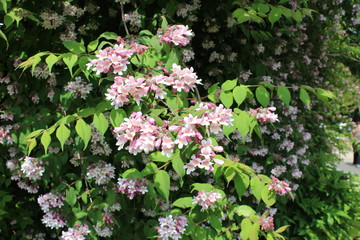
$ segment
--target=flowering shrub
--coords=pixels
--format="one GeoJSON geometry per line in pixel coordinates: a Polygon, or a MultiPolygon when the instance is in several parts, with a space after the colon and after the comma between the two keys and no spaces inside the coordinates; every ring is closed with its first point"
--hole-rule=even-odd
{"type": "MultiPolygon", "coordinates": [[[[174,1],[164,4],[159,1],[120,1],[107,1],[100,6],[79,1],[45,2],[40,10],[29,2],[0,1],[5,24],[0,33],[9,50],[0,50],[5,57],[0,60],[0,88],[1,92],[0,139],[6,165],[2,164],[0,184],[4,198],[0,202],[0,218],[8,221],[1,221],[0,228],[6,237],[81,239],[117,238],[202,239],[284,239],[282,235],[301,234],[311,238],[315,233],[322,237],[324,233],[310,230],[323,225],[311,223],[305,232],[296,226],[299,218],[285,211],[291,204],[299,213],[307,204],[302,182],[310,172],[325,161],[313,154],[324,141],[319,132],[328,117],[325,107],[335,95],[321,88],[334,88],[325,82],[337,73],[335,68],[337,61],[330,56],[330,44],[337,44],[343,34],[340,20],[350,24],[343,27],[356,32],[358,8],[354,7],[342,15],[341,8],[347,9],[354,1],[321,4],[317,1],[283,1],[276,5],[268,1],[248,1],[216,4],[197,1],[174,1]],[[28,40],[44,36],[39,42],[28,40]],[[317,28],[318,20],[325,23],[317,28]],[[289,225],[295,230],[285,231],[289,225]]],[[[339,209],[337,224],[353,216],[352,209],[339,209]]],[[[325,145],[320,151],[328,151],[325,145]]]]}

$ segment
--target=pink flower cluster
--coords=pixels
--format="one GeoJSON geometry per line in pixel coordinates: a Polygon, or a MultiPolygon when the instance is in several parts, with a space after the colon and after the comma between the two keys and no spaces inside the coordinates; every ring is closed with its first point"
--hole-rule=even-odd
{"type": "Polygon", "coordinates": [[[26,157],[21,159],[19,159],[24,161],[21,166],[21,172],[26,175],[24,176],[30,180],[34,180],[35,181],[41,179],[41,177],[43,174],[45,170],[46,169],[42,166],[43,164],[43,162],[39,159],[31,157],[26,157]]]}
{"type": "Polygon", "coordinates": [[[171,239],[176,240],[180,239],[183,237],[181,235],[185,232],[187,224],[188,221],[186,217],[182,216],[178,216],[168,215],[169,216],[159,218],[159,221],[160,225],[157,229],[158,235],[159,233],[158,239],[163,240],[167,240],[171,239]]]}
{"type": "Polygon", "coordinates": [[[146,186],[148,185],[148,181],[144,179],[139,179],[123,178],[119,178],[118,181],[118,185],[116,188],[117,191],[123,193],[121,194],[126,194],[128,198],[132,200],[136,195],[141,195],[139,194],[145,195],[148,190],[146,186]]]}
{"type": "Polygon", "coordinates": [[[188,29],[188,26],[180,25],[171,25],[173,26],[168,26],[165,32],[166,33],[162,33],[163,29],[158,29],[158,33],[157,35],[161,44],[162,41],[165,41],[167,44],[172,43],[178,46],[182,47],[187,45],[190,41],[194,34],[191,29],[188,29]]]}
{"type": "Polygon", "coordinates": [[[131,114],[129,118],[125,118],[123,123],[118,127],[115,128],[114,131],[117,136],[117,145],[119,150],[123,148],[125,144],[129,141],[129,146],[125,147],[131,154],[136,155],[141,152],[145,152],[147,154],[155,149],[155,147],[159,147],[163,145],[171,150],[168,151],[170,154],[174,145],[169,137],[165,135],[161,134],[162,130],[161,128],[155,125],[155,120],[147,115],[143,115],[140,111],[131,114]]]}
{"type": "Polygon", "coordinates": [[[201,141],[200,150],[197,154],[192,156],[190,162],[188,163],[183,167],[187,169],[187,174],[189,174],[194,171],[196,170],[196,168],[204,169],[209,171],[213,171],[214,167],[213,166],[213,160],[217,165],[221,165],[225,162],[224,161],[214,158],[215,154],[215,152],[221,152],[223,151],[223,147],[219,146],[214,146],[212,145],[212,141],[213,140],[209,139],[207,140],[203,140],[201,141]]]}
{"type": "Polygon", "coordinates": [[[253,116],[256,116],[256,119],[263,123],[269,123],[269,122],[273,123],[280,120],[278,120],[278,115],[271,112],[276,110],[276,108],[275,107],[271,107],[265,108],[261,107],[259,108],[250,110],[249,114],[253,116]]]}
{"type": "Polygon", "coordinates": [[[6,142],[8,143],[12,143],[13,141],[13,139],[11,138],[9,129],[7,128],[0,127],[0,143],[3,144],[6,142]]]}
{"type": "Polygon", "coordinates": [[[117,44],[112,47],[108,47],[99,51],[96,55],[96,59],[92,59],[87,65],[88,69],[93,67],[96,74],[105,73],[112,73],[122,75],[127,69],[127,64],[130,64],[129,60],[135,52],[141,54],[149,47],[134,43],[127,47],[126,44],[121,38],[117,41],[121,43],[117,44]]]}
{"type": "Polygon", "coordinates": [[[86,179],[90,180],[95,179],[95,183],[99,185],[103,185],[108,183],[111,179],[115,177],[114,172],[115,172],[115,168],[109,163],[107,163],[104,161],[99,161],[99,162],[92,164],[89,166],[87,168],[88,171],[86,175],[86,179]]]}
{"type": "Polygon", "coordinates": [[[74,228],[69,228],[68,231],[62,231],[62,236],[60,237],[64,240],[83,240],[87,239],[84,237],[90,233],[89,227],[87,225],[79,224],[78,224],[73,227],[74,228]]]}
{"type": "Polygon", "coordinates": [[[56,194],[51,193],[47,193],[47,194],[42,195],[37,198],[38,203],[40,206],[42,210],[42,211],[46,213],[50,211],[50,209],[59,208],[60,208],[64,205],[63,200],[64,202],[64,197],[56,194]]]}
{"type": "Polygon", "coordinates": [[[83,82],[81,77],[77,77],[76,76],[75,81],[69,82],[68,83],[64,88],[65,90],[71,92],[69,93],[73,93],[75,98],[79,96],[83,99],[86,99],[87,95],[88,94],[89,94],[92,89],[92,85],[90,82],[89,84],[84,81],[83,82]]]}
{"type": "Polygon", "coordinates": [[[60,214],[53,210],[48,212],[43,216],[43,217],[41,221],[45,226],[50,228],[53,229],[53,228],[58,229],[63,227],[67,224],[66,223],[64,220],[60,215],[60,214]]]}
{"type": "Polygon", "coordinates": [[[139,106],[142,98],[153,92],[155,93],[155,97],[158,98],[163,99],[166,94],[162,86],[172,86],[174,91],[180,92],[183,91],[188,92],[192,89],[194,89],[196,84],[201,84],[201,79],[198,79],[197,75],[193,72],[193,68],[182,68],[174,63],[171,70],[172,72],[169,76],[161,75],[157,75],[150,78],[144,78],[142,77],[137,79],[132,76],[122,77],[118,76],[114,78],[114,82],[107,91],[106,98],[110,100],[116,109],[125,105],[129,103],[131,99],[135,101],[139,106]]]}
{"type": "Polygon", "coordinates": [[[198,194],[193,200],[194,203],[197,204],[202,207],[201,212],[210,208],[214,209],[216,201],[222,198],[221,194],[217,192],[213,191],[206,192],[204,191],[199,191],[198,194]]]}
{"type": "Polygon", "coordinates": [[[66,223],[59,213],[59,209],[63,206],[64,197],[55,194],[49,193],[40,196],[37,200],[42,210],[45,214],[42,219],[42,223],[47,227],[58,229],[63,227],[67,224],[66,223]]]}
{"type": "Polygon", "coordinates": [[[267,217],[263,216],[259,218],[259,223],[261,227],[261,231],[262,230],[266,232],[274,230],[274,222],[273,224],[274,218],[272,217],[267,217]]]}
{"type": "Polygon", "coordinates": [[[274,190],[276,194],[284,195],[292,190],[290,188],[288,183],[284,181],[280,181],[280,180],[273,176],[271,176],[272,178],[272,183],[269,188],[269,190],[274,190]]]}

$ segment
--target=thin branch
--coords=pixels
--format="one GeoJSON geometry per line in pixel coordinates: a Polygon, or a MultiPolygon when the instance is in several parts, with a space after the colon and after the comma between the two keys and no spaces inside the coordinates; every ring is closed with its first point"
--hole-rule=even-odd
{"type": "Polygon", "coordinates": [[[124,2],[120,1],[121,14],[123,23],[124,25],[125,30],[126,34],[126,35],[130,35],[129,32],[129,31],[126,24],[124,10],[123,3],[124,2]]]}

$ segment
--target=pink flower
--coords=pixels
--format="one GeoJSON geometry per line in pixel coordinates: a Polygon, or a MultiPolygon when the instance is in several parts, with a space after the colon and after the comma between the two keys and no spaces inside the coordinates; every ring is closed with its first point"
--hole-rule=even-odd
{"type": "Polygon", "coordinates": [[[269,188],[269,190],[274,190],[276,194],[283,195],[284,195],[292,190],[290,188],[288,183],[284,181],[280,181],[280,180],[273,176],[271,176],[273,182],[269,188]]]}
{"type": "Polygon", "coordinates": [[[273,224],[274,218],[272,217],[267,217],[263,216],[259,218],[259,223],[261,227],[261,231],[262,230],[266,232],[274,230],[274,222],[273,224]]]}
{"type": "Polygon", "coordinates": [[[172,43],[176,45],[181,47],[185,46],[189,44],[190,40],[194,35],[192,31],[188,29],[188,26],[180,25],[173,25],[168,27],[163,35],[162,32],[161,34],[162,29],[159,29],[157,34],[160,42],[164,41],[169,44],[170,43],[172,43]]]}

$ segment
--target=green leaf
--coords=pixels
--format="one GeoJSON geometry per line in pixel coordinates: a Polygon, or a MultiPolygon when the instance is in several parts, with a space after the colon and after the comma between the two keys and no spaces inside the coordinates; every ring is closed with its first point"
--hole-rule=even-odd
{"type": "Polygon", "coordinates": [[[282,10],[279,8],[273,7],[270,12],[269,17],[268,17],[271,24],[273,26],[275,22],[276,22],[280,19],[282,14],[282,10]]]}
{"type": "Polygon", "coordinates": [[[283,226],[277,229],[275,232],[280,233],[284,232],[290,225],[286,225],[284,226],[283,226]]]}
{"type": "Polygon", "coordinates": [[[81,54],[86,52],[86,50],[84,44],[82,43],[77,42],[73,41],[64,41],[63,44],[68,50],[76,54],[81,54]]]}
{"type": "Polygon", "coordinates": [[[172,158],[162,154],[161,152],[157,151],[158,152],[154,152],[148,155],[148,156],[152,161],[157,162],[165,162],[163,163],[169,162],[172,158]]]}
{"type": "Polygon", "coordinates": [[[232,106],[233,102],[233,97],[232,92],[221,92],[220,95],[220,99],[222,103],[223,103],[226,108],[230,108],[232,106]]]}
{"type": "Polygon", "coordinates": [[[27,145],[28,155],[30,155],[31,151],[37,146],[37,142],[35,138],[33,138],[27,145]]]}
{"type": "Polygon", "coordinates": [[[302,88],[300,90],[299,96],[301,101],[310,109],[310,104],[311,102],[310,97],[306,90],[302,88]]]}
{"type": "Polygon", "coordinates": [[[237,83],[237,79],[233,79],[235,80],[228,80],[223,83],[221,87],[222,90],[227,91],[234,89],[234,87],[235,87],[237,83]]]}
{"type": "Polygon", "coordinates": [[[322,98],[327,98],[334,99],[335,97],[335,95],[330,91],[325,90],[320,88],[319,87],[316,91],[316,95],[321,99],[322,98]]]}
{"type": "Polygon", "coordinates": [[[191,191],[192,193],[195,189],[195,191],[203,191],[208,192],[214,189],[214,186],[210,184],[199,183],[195,183],[191,185],[194,187],[191,191]]]}
{"type": "Polygon", "coordinates": [[[260,86],[259,88],[258,86],[255,93],[257,101],[264,107],[267,107],[270,101],[270,97],[269,93],[266,89],[265,87],[260,86]]]}
{"type": "Polygon", "coordinates": [[[44,131],[41,137],[41,142],[44,148],[45,152],[45,154],[47,154],[48,146],[50,145],[51,141],[51,137],[49,133],[47,132],[49,131],[44,131]]]}
{"type": "Polygon", "coordinates": [[[165,67],[167,70],[171,70],[174,63],[177,64],[179,63],[179,55],[177,51],[175,50],[177,49],[173,49],[170,53],[166,63],[165,67]]]}
{"type": "Polygon", "coordinates": [[[76,198],[77,191],[72,187],[70,187],[70,188],[66,190],[66,195],[65,200],[72,208],[75,204],[77,199],[76,198]]]}
{"type": "Polygon", "coordinates": [[[163,16],[161,16],[162,21],[161,26],[162,30],[166,31],[165,30],[167,29],[168,25],[168,23],[165,17],[163,16]]]}
{"type": "Polygon", "coordinates": [[[53,54],[50,54],[45,60],[46,64],[48,65],[48,69],[49,73],[51,73],[53,65],[57,62],[59,58],[53,54]]]}
{"type": "Polygon", "coordinates": [[[105,32],[101,34],[98,38],[98,39],[102,38],[102,37],[107,39],[108,40],[117,40],[118,36],[119,35],[113,32],[105,32]]]}
{"type": "Polygon", "coordinates": [[[256,214],[255,210],[253,210],[250,206],[244,205],[240,205],[242,206],[238,206],[233,209],[233,210],[237,215],[242,216],[248,217],[252,215],[255,215],[256,214]]]}
{"type": "Polygon", "coordinates": [[[77,114],[79,116],[83,117],[87,117],[91,115],[96,112],[95,108],[91,107],[89,108],[85,108],[80,110],[77,114]]]}
{"type": "Polygon", "coordinates": [[[122,174],[123,179],[124,178],[140,178],[140,179],[142,178],[142,174],[139,172],[140,171],[134,168],[132,168],[127,170],[122,174]]]}
{"type": "Polygon", "coordinates": [[[56,135],[56,136],[60,142],[61,146],[61,149],[64,150],[64,145],[65,141],[69,138],[70,134],[70,130],[63,124],[62,124],[57,128],[56,135]]]}
{"type": "Polygon", "coordinates": [[[303,18],[302,14],[300,10],[296,10],[298,11],[293,12],[295,11],[292,12],[292,16],[296,22],[299,22],[297,23],[301,22],[302,18],[303,18]]]}
{"type": "Polygon", "coordinates": [[[161,196],[168,202],[169,198],[170,190],[170,177],[167,172],[163,170],[159,170],[154,176],[154,183],[155,187],[161,196]]]}
{"type": "Polygon", "coordinates": [[[73,76],[73,72],[72,70],[76,63],[78,59],[78,56],[76,54],[68,53],[64,55],[62,60],[64,61],[64,62],[67,66],[70,72],[71,76],[73,76]]]}
{"type": "Polygon", "coordinates": [[[120,125],[124,120],[127,116],[127,115],[124,109],[113,109],[110,113],[110,121],[113,127],[119,127],[120,125]]]}
{"type": "Polygon", "coordinates": [[[242,196],[245,192],[249,185],[250,181],[249,176],[245,174],[241,173],[238,173],[235,177],[234,179],[235,189],[238,195],[238,196],[240,200],[242,196]]]}
{"type": "Polygon", "coordinates": [[[102,135],[104,135],[108,128],[109,123],[108,122],[106,118],[103,113],[95,113],[93,116],[93,123],[96,129],[97,128],[99,130],[102,135]]]}
{"type": "Polygon", "coordinates": [[[7,13],[7,0],[0,0],[1,9],[6,13],[7,13]]]}
{"type": "Polygon", "coordinates": [[[181,156],[175,156],[177,157],[173,157],[172,164],[173,167],[176,172],[177,172],[182,178],[185,174],[184,164],[181,158],[179,157],[181,156]]]}
{"type": "Polygon", "coordinates": [[[6,49],[8,49],[9,45],[6,35],[1,31],[3,30],[0,30],[0,38],[4,39],[6,43],[6,47],[7,45],[6,49]]]}
{"type": "Polygon", "coordinates": [[[246,99],[248,88],[243,86],[236,86],[233,90],[233,97],[235,101],[238,105],[238,106],[242,104],[242,102],[246,99]]]}
{"type": "Polygon", "coordinates": [[[274,191],[269,191],[268,186],[267,184],[263,189],[262,192],[261,197],[263,201],[264,201],[267,206],[267,207],[271,207],[274,203],[275,205],[276,199],[276,195],[274,191]]]}
{"type": "Polygon", "coordinates": [[[82,181],[81,180],[77,180],[75,183],[75,187],[78,192],[81,190],[82,186],[82,181]]]}
{"type": "Polygon", "coordinates": [[[226,181],[227,179],[228,185],[232,179],[236,176],[236,172],[234,168],[233,167],[229,167],[225,170],[224,174],[226,181]]]}
{"type": "Polygon", "coordinates": [[[95,51],[99,43],[98,39],[92,41],[88,44],[87,48],[89,53],[90,52],[95,51]]]}
{"type": "Polygon", "coordinates": [[[156,164],[152,162],[148,162],[150,163],[147,163],[145,168],[141,171],[141,175],[144,177],[148,175],[157,173],[158,172],[158,168],[156,164]]]}
{"type": "Polygon", "coordinates": [[[78,119],[76,124],[75,129],[77,133],[83,141],[84,143],[84,149],[82,150],[85,150],[87,146],[89,141],[90,141],[92,135],[91,131],[91,127],[82,119],[78,119]]]}
{"type": "Polygon", "coordinates": [[[219,233],[221,231],[222,225],[221,221],[220,221],[218,216],[214,215],[211,215],[210,218],[210,225],[219,233]]]}
{"type": "Polygon", "coordinates": [[[277,90],[277,94],[281,101],[282,100],[288,107],[289,105],[291,100],[291,96],[290,92],[287,88],[283,86],[279,86],[277,90]]]}
{"type": "Polygon", "coordinates": [[[265,185],[258,177],[253,177],[250,182],[250,186],[253,194],[260,202],[260,200],[262,196],[262,192],[265,185]]]}
{"type": "Polygon", "coordinates": [[[176,207],[182,208],[183,209],[188,208],[193,206],[193,198],[191,197],[182,197],[184,198],[180,198],[175,201],[172,205],[176,207]]]}
{"type": "Polygon", "coordinates": [[[246,240],[249,238],[251,229],[252,227],[252,223],[250,219],[246,218],[244,218],[241,223],[241,231],[240,233],[241,239],[246,240]]]}
{"type": "Polygon", "coordinates": [[[247,134],[249,133],[250,129],[250,117],[249,113],[245,112],[246,111],[241,111],[237,117],[234,117],[234,123],[237,127],[242,136],[243,140],[245,140],[247,134]]]}

